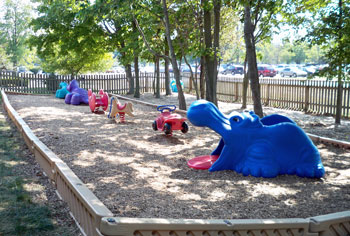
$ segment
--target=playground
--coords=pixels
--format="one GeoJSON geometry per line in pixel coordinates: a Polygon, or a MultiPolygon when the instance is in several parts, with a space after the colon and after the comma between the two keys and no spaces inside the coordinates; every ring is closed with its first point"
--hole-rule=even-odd
{"type": "MultiPolygon", "coordinates": [[[[195,127],[188,121],[189,131],[185,134],[179,131],[174,131],[172,136],[167,136],[152,129],[152,123],[159,113],[156,108],[134,103],[134,117],[126,116],[124,124],[109,118],[105,115],[91,113],[88,105],[73,106],[65,104],[63,100],[50,96],[18,95],[8,95],[10,103],[32,130],[36,136],[64,161],[83,182],[103,203],[116,216],[124,217],[214,219],[302,218],[338,212],[350,209],[350,150],[317,143],[326,172],[325,178],[319,179],[311,179],[288,175],[283,175],[270,179],[247,177],[232,171],[209,172],[205,170],[195,170],[187,167],[187,161],[196,156],[211,154],[221,137],[208,128],[195,127]]],[[[306,132],[330,138],[337,138],[348,141],[350,133],[348,121],[344,122],[341,132],[332,132],[331,117],[322,118],[305,115],[299,112],[287,112],[285,114],[295,120],[306,132]]],[[[176,96],[155,99],[150,95],[142,95],[145,101],[158,104],[176,104],[176,96]]],[[[219,108],[224,114],[239,109],[238,105],[220,103],[219,108]]],[[[188,105],[194,101],[194,97],[187,97],[188,105]]],[[[273,109],[266,109],[265,112],[272,113],[273,109]]],[[[127,101],[119,100],[123,104],[127,101]]]]}

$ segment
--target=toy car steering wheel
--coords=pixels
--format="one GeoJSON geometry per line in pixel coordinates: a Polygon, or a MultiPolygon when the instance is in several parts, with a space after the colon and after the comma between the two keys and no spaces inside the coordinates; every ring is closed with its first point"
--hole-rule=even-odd
{"type": "Polygon", "coordinates": [[[176,106],[174,105],[161,105],[157,107],[157,111],[159,111],[163,113],[164,110],[168,110],[170,112],[174,111],[175,109],[176,111],[176,106]]]}

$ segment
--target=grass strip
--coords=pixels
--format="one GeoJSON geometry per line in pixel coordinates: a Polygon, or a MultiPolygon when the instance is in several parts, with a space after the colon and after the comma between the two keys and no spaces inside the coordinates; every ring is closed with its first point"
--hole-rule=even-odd
{"type": "MultiPolygon", "coordinates": [[[[74,235],[71,228],[67,227],[58,226],[50,208],[44,203],[37,203],[33,201],[33,196],[43,194],[45,191],[43,186],[36,188],[29,188],[25,186],[37,186],[41,184],[33,177],[25,173],[26,165],[30,165],[23,157],[23,151],[24,142],[20,140],[20,137],[16,129],[12,128],[6,120],[3,114],[3,110],[1,107],[0,112],[0,236],[17,235],[74,235]]],[[[0,99],[0,104],[2,103],[0,99]]]]}

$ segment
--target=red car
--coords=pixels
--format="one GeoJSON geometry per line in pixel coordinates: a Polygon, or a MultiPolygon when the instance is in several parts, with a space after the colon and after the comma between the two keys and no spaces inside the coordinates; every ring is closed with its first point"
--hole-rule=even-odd
{"type": "Polygon", "coordinates": [[[277,72],[273,67],[269,66],[258,66],[258,71],[259,77],[272,77],[276,76],[277,72]]]}
{"type": "Polygon", "coordinates": [[[171,113],[176,110],[176,105],[162,105],[157,107],[157,111],[160,111],[161,113],[152,124],[152,126],[153,130],[157,131],[158,130],[164,131],[166,135],[172,135],[172,131],[175,130],[181,130],[183,134],[184,133],[187,133],[189,128],[186,122],[185,123],[186,118],[182,117],[181,115],[176,113],[171,113]]]}

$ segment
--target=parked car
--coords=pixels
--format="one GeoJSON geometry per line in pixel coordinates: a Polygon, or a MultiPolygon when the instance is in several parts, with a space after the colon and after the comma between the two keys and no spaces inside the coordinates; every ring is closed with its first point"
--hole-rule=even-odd
{"type": "Polygon", "coordinates": [[[309,76],[313,75],[316,71],[316,69],[310,66],[306,67],[302,67],[301,69],[306,72],[308,76],[309,76]]]}
{"type": "Polygon", "coordinates": [[[227,68],[222,71],[222,74],[226,75],[231,74],[233,75],[238,74],[242,75],[244,73],[243,68],[243,66],[231,65],[230,64],[227,68]]]}
{"type": "Polygon", "coordinates": [[[307,76],[307,72],[304,71],[298,68],[293,67],[289,67],[287,68],[286,68],[281,71],[281,75],[282,77],[286,76],[295,77],[305,77],[307,76]]]}
{"type": "Polygon", "coordinates": [[[275,66],[275,68],[276,72],[277,70],[277,74],[281,74],[280,73],[285,67],[286,69],[286,65],[279,65],[275,66]]]}
{"type": "MultiPolygon", "coordinates": [[[[189,73],[190,72],[190,68],[186,65],[183,67],[182,68],[182,72],[188,72],[189,73]]],[[[192,72],[195,73],[196,71],[196,67],[193,65],[191,65],[192,72]]],[[[198,68],[197,70],[197,74],[199,72],[198,68]]]]}
{"type": "Polygon", "coordinates": [[[272,66],[267,66],[261,65],[263,66],[258,66],[258,73],[259,77],[272,77],[276,76],[277,72],[272,66]]]}
{"type": "Polygon", "coordinates": [[[218,71],[221,75],[225,69],[230,65],[227,64],[221,64],[219,68],[218,67],[218,71]]]}

